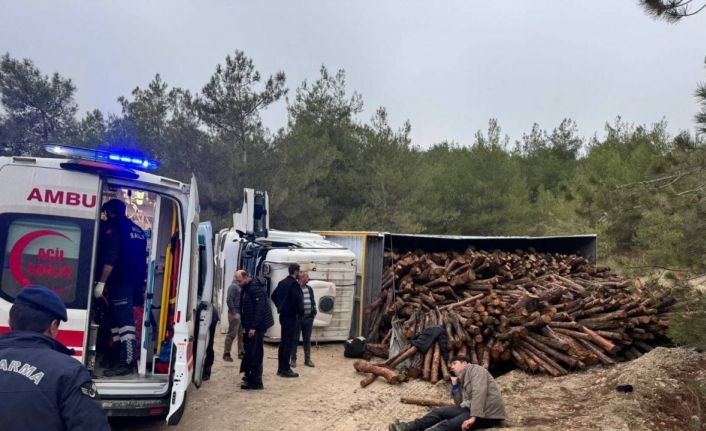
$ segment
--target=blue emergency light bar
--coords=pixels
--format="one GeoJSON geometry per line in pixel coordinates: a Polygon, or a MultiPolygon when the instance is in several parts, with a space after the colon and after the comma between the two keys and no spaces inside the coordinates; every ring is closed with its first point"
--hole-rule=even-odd
{"type": "Polygon", "coordinates": [[[89,149],[80,147],[54,144],[47,144],[44,149],[49,153],[69,158],[114,164],[145,170],[153,170],[159,168],[159,162],[135,155],[123,154],[108,151],[89,149]]]}

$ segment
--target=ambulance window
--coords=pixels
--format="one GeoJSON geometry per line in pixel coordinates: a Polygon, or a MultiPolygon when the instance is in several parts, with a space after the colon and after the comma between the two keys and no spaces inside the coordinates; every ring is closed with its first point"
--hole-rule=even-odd
{"type": "Polygon", "coordinates": [[[11,301],[23,287],[34,284],[43,285],[53,289],[70,308],[85,308],[87,300],[87,293],[76,288],[78,286],[87,286],[89,282],[93,221],[54,217],[31,217],[3,214],[0,218],[0,244],[4,244],[4,254],[1,278],[1,296],[11,301]]]}

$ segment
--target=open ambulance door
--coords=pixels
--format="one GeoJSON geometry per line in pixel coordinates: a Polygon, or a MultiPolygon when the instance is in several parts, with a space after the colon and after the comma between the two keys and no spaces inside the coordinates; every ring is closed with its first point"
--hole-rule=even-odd
{"type": "Polygon", "coordinates": [[[196,297],[198,285],[198,266],[199,262],[198,243],[199,205],[196,179],[192,176],[190,187],[190,194],[184,228],[183,238],[181,274],[179,276],[179,290],[177,302],[177,314],[174,331],[172,350],[174,352],[173,359],[172,390],[167,421],[168,425],[177,425],[183,414],[186,404],[186,394],[193,375],[193,369],[195,361],[193,348],[195,327],[194,322],[196,318],[196,297]],[[188,273],[184,270],[188,269],[188,273]]]}
{"type": "Polygon", "coordinates": [[[214,314],[213,295],[213,267],[214,256],[213,251],[213,230],[210,222],[201,222],[198,228],[199,256],[199,282],[197,300],[197,317],[195,322],[197,326],[195,335],[196,343],[194,347],[195,351],[195,358],[193,378],[194,383],[197,387],[201,386],[207,347],[209,343],[210,333],[209,329],[213,319],[214,314]]]}

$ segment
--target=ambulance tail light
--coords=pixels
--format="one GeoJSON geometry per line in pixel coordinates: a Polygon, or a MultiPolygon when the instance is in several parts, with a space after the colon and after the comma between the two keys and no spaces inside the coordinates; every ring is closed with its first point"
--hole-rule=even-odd
{"type": "Polygon", "coordinates": [[[79,147],[55,144],[46,144],[44,150],[52,154],[74,159],[120,165],[129,168],[144,170],[153,170],[159,168],[159,162],[135,155],[123,154],[116,152],[90,149],[79,147]]]}

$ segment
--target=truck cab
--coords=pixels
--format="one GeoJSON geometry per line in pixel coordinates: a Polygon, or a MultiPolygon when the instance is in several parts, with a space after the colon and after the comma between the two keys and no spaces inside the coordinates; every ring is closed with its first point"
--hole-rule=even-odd
{"type": "MultiPolygon", "coordinates": [[[[240,212],[233,215],[234,227],[221,232],[217,245],[222,251],[221,256],[216,259],[217,267],[216,271],[224,274],[220,281],[221,287],[215,289],[225,292],[236,269],[246,269],[265,289],[269,298],[279,282],[287,276],[289,263],[298,263],[302,271],[307,271],[311,278],[309,284],[313,289],[317,306],[317,310],[312,337],[313,341],[343,341],[349,338],[353,311],[356,279],[356,258],[353,252],[314,233],[281,231],[269,228],[269,199],[266,192],[245,189],[243,206],[240,212]]],[[[281,329],[276,318],[275,323],[265,334],[266,341],[280,341],[281,329]]],[[[226,310],[226,294],[220,297],[221,310],[226,310]]],[[[273,315],[277,315],[276,306],[268,299],[273,315]]]]}
{"type": "Polygon", "coordinates": [[[0,157],[0,187],[3,197],[0,207],[0,246],[4,251],[4,263],[0,270],[0,332],[9,331],[8,318],[13,301],[22,288],[35,284],[44,285],[54,290],[67,305],[68,321],[60,326],[58,340],[75,351],[73,356],[91,372],[108,415],[144,415],[165,416],[169,424],[178,424],[184,409],[187,390],[191,384],[200,385],[204,351],[197,327],[210,323],[210,314],[201,312],[210,308],[212,290],[206,283],[211,265],[200,265],[199,226],[197,183],[193,177],[190,184],[147,173],[145,169],[158,166],[156,162],[139,157],[112,152],[49,144],[47,150],[59,158],[19,157],[0,157]],[[139,360],[133,374],[106,378],[100,361],[110,340],[105,337],[105,308],[92,294],[103,244],[101,205],[111,199],[118,199],[125,203],[127,216],[145,232],[147,262],[142,289],[143,305],[134,306],[139,360]]]}

